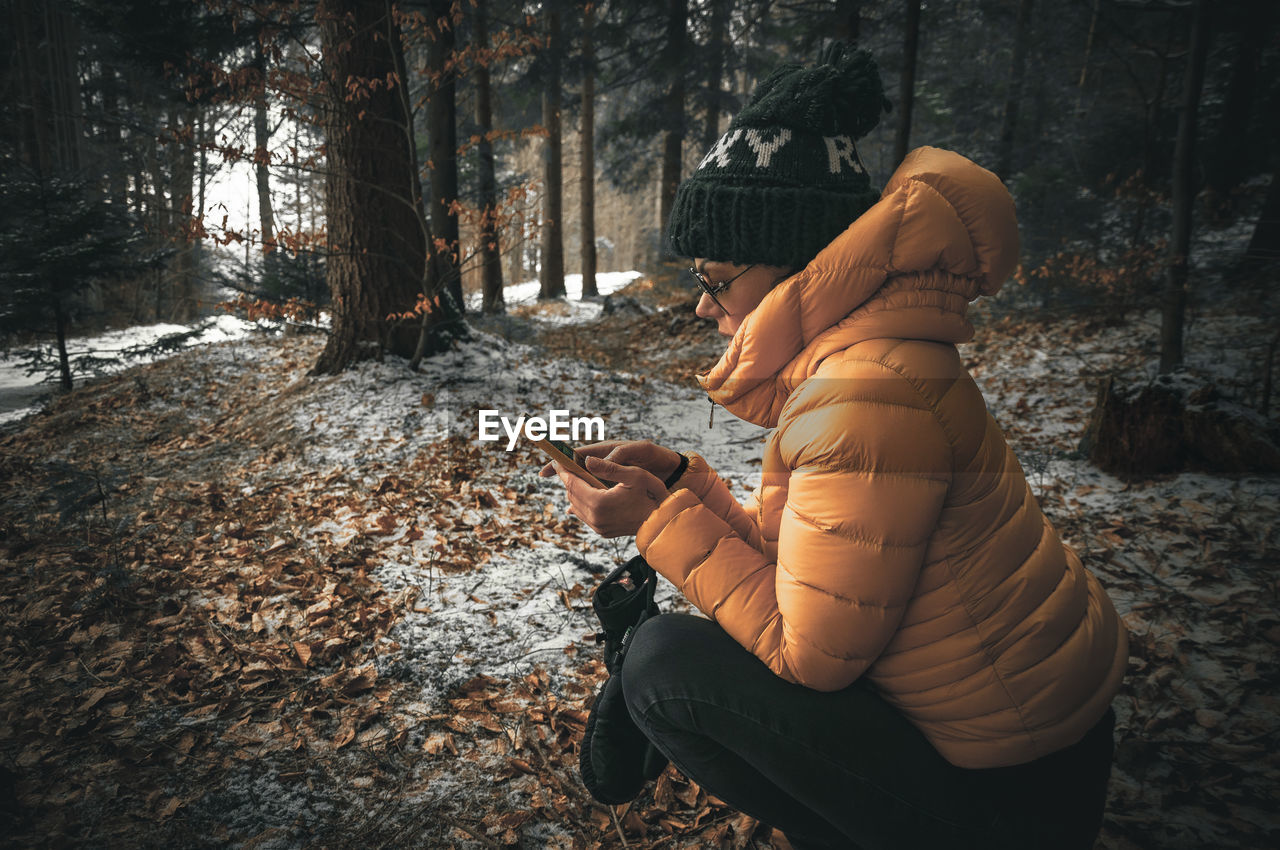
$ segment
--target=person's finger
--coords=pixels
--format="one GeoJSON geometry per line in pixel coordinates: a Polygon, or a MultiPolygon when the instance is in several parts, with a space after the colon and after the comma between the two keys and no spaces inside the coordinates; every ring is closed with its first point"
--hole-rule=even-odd
{"type": "Polygon", "coordinates": [[[614,440],[593,443],[575,447],[575,451],[579,454],[586,457],[601,457],[606,456],[620,447],[626,445],[626,441],[614,440]]]}
{"type": "MultiPolygon", "coordinates": [[[[592,459],[587,462],[591,465],[591,471],[599,477],[606,478],[642,494],[652,503],[659,503],[669,495],[664,483],[650,472],[640,467],[622,465],[603,459],[592,459]]],[[[602,492],[614,492],[612,490],[602,492]]]]}
{"type": "Polygon", "coordinates": [[[548,462],[540,469],[539,474],[540,477],[551,477],[557,474],[552,463],[548,462]]]}
{"type": "Polygon", "coordinates": [[[644,472],[638,467],[625,465],[600,457],[588,457],[585,461],[587,469],[599,478],[606,478],[615,482],[624,483],[631,483],[637,473],[644,472]]]}
{"type": "Polygon", "coordinates": [[[641,466],[646,459],[644,452],[638,450],[637,444],[624,444],[618,446],[608,453],[601,456],[605,460],[624,465],[641,466]]]}
{"type": "Polygon", "coordinates": [[[586,481],[557,463],[555,464],[558,473],[564,485],[570,502],[575,508],[590,507],[587,497],[595,488],[588,485],[586,481]]]}

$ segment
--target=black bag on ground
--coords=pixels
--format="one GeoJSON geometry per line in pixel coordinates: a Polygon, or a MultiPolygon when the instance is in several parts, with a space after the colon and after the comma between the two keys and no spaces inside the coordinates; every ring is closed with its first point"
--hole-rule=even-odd
{"type": "Polygon", "coordinates": [[[621,670],[630,637],[642,622],[659,612],[654,600],[658,577],[656,572],[638,555],[605,577],[593,596],[593,607],[601,622],[602,632],[596,638],[605,644],[605,663],[610,675],[599,691],[588,718],[580,750],[580,770],[584,784],[595,799],[609,805],[625,803],[638,795],[646,781],[658,777],[668,761],[648,740],[632,719],[623,698],[621,670]]]}

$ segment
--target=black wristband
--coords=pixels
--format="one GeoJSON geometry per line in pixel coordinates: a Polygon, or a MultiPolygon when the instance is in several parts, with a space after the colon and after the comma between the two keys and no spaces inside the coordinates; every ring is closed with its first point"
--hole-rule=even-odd
{"type": "Polygon", "coordinates": [[[668,490],[677,483],[687,470],[689,463],[688,457],[679,453],[679,464],[672,474],[664,481],[664,485],[668,490]]]}

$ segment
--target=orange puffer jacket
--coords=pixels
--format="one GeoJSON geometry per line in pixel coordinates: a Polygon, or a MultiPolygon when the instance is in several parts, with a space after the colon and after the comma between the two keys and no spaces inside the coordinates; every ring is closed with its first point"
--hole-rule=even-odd
{"type": "Polygon", "coordinates": [[[783,281],[747,316],[717,366],[699,379],[714,401],[745,420],[771,428],[754,505],[744,510],[702,458],[693,455],[687,473],[636,534],[639,551],[692,602],[783,678],[821,691],[841,689],[862,675],[917,725],[946,759],[963,768],[988,768],[1022,763],[1071,745],[1101,717],[1120,684],[1127,660],[1127,634],[1107,595],[1042,514],[1019,465],[954,347],[974,335],[965,314],[969,300],[996,291],[1017,262],[1018,237],[1012,200],[997,177],[955,153],[923,147],[906,158],[874,205],[797,274],[783,281]]]}

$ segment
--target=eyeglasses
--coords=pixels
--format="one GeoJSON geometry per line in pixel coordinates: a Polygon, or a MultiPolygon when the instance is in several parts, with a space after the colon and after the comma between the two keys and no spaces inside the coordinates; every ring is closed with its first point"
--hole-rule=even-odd
{"type": "Polygon", "coordinates": [[[755,264],[751,264],[728,280],[717,284],[713,284],[703,272],[698,271],[696,267],[690,267],[689,271],[694,277],[702,291],[706,293],[720,310],[727,315],[732,315],[719,301],[716,296],[726,291],[733,282],[753,268],[755,264]]]}

